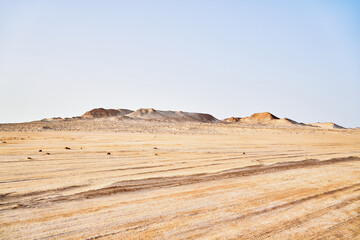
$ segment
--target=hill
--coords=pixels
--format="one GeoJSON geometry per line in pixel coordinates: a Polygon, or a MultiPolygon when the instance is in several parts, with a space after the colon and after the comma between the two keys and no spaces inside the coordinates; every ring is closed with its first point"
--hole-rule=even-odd
{"type": "Polygon", "coordinates": [[[152,108],[148,108],[146,109],[142,108],[140,109],[139,109],[134,112],[127,115],[125,116],[127,117],[135,119],[159,120],[168,121],[175,121],[184,122],[188,121],[197,122],[213,122],[218,121],[216,118],[209,114],[199,113],[194,113],[178,111],[166,111],[156,110],[152,108]]]}
{"type": "Polygon", "coordinates": [[[320,123],[312,123],[308,125],[318,127],[325,129],[345,129],[345,128],[332,122],[324,122],[322,123],[318,122],[320,123]]]}
{"type": "Polygon", "coordinates": [[[132,110],[124,109],[111,109],[97,108],[89,111],[82,115],[81,117],[86,118],[101,118],[108,117],[123,116],[129,114],[133,112],[132,110]]]}
{"type": "Polygon", "coordinates": [[[152,108],[141,108],[135,111],[130,110],[126,109],[111,109],[97,108],[87,112],[80,117],[85,118],[100,118],[119,117],[124,120],[125,119],[129,120],[133,119],[134,120],[138,119],[149,120],[170,121],[187,122],[185,121],[198,122],[214,122],[218,121],[216,118],[209,114],[201,113],[194,113],[178,111],[166,111],[156,110],[152,108]]]}
{"type": "Polygon", "coordinates": [[[279,118],[272,114],[268,112],[263,112],[261,113],[256,113],[252,114],[249,118],[249,120],[254,121],[269,121],[279,119],[279,118]]]}
{"type": "Polygon", "coordinates": [[[249,117],[242,117],[244,118],[236,117],[232,117],[222,120],[223,122],[242,123],[251,124],[272,125],[285,125],[289,126],[294,125],[304,125],[292,120],[287,118],[283,118],[281,119],[274,115],[268,112],[263,112],[261,113],[255,113],[253,114],[249,117]]]}

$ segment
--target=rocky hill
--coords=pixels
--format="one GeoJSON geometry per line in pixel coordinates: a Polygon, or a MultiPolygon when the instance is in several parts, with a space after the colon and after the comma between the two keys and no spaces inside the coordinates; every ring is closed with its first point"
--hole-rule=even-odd
{"type": "Polygon", "coordinates": [[[274,115],[268,112],[263,112],[261,113],[255,113],[253,114],[249,117],[242,117],[244,118],[236,117],[232,117],[222,120],[223,122],[244,123],[249,124],[253,124],[274,125],[304,125],[292,120],[287,118],[283,118],[281,119],[274,115]]]}
{"type": "Polygon", "coordinates": [[[123,116],[129,114],[133,112],[132,110],[124,109],[111,109],[97,108],[89,111],[82,115],[81,117],[86,118],[99,118],[110,117],[123,116]]]}
{"type": "Polygon", "coordinates": [[[188,121],[195,122],[214,122],[218,121],[216,118],[209,114],[201,113],[194,113],[178,111],[168,111],[156,110],[152,108],[142,108],[135,111],[130,110],[126,109],[108,109],[98,108],[87,112],[80,117],[85,118],[96,118],[117,117],[121,117],[121,119],[135,119],[133,120],[139,119],[148,120],[171,121],[184,122],[188,121]]]}

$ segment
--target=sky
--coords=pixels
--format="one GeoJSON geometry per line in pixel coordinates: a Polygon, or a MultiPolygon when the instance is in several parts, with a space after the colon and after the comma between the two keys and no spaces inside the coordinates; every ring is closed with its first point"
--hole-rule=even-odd
{"type": "Polygon", "coordinates": [[[285,117],[301,122],[333,122],[346,127],[360,127],[360,1],[341,0],[279,1],[246,0],[242,1],[185,0],[147,1],[112,1],[76,0],[33,1],[0,0],[0,123],[32,121],[50,117],[67,117],[78,116],[94,108],[153,108],[163,110],[177,110],[209,113],[220,119],[233,116],[244,117],[256,112],[270,112],[279,117],[285,117]]]}

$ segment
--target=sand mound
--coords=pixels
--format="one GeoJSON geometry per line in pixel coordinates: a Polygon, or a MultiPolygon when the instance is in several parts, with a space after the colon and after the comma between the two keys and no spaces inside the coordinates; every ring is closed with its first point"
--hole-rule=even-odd
{"type": "Polygon", "coordinates": [[[240,123],[249,124],[272,125],[283,126],[300,125],[304,125],[297,122],[293,120],[287,118],[283,118],[281,119],[274,115],[268,112],[263,112],[261,113],[255,113],[253,114],[249,117],[242,117],[244,118],[236,117],[232,117],[222,120],[223,122],[240,123]]]}
{"type": "Polygon", "coordinates": [[[231,117],[229,118],[224,119],[221,121],[226,122],[240,122],[241,118],[239,117],[231,117]]]}
{"type": "Polygon", "coordinates": [[[126,109],[121,109],[115,110],[117,109],[110,109],[98,108],[87,112],[80,117],[87,118],[100,118],[109,117],[122,116],[130,113],[133,111],[126,109]]]}
{"type": "Polygon", "coordinates": [[[254,121],[263,121],[279,119],[279,118],[272,114],[268,112],[263,112],[261,113],[256,113],[252,114],[249,118],[249,120],[254,121]]]}
{"type": "Polygon", "coordinates": [[[308,125],[318,127],[325,129],[345,129],[345,128],[332,122],[326,122],[322,123],[318,122],[320,123],[313,123],[308,125]]]}

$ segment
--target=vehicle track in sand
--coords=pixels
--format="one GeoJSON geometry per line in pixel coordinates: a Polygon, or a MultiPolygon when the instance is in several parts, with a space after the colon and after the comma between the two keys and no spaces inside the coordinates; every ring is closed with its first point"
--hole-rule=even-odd
{"type": "Polygon", "coordinates": [[[358,228],[360,209],[360,133],[318,131],[314,133],[306,131],[294,135],[294,130],[272,130],[246,129],[243,133],[235,132],[231,135],[172,135],[164,134],[85,132],[2,133],[7,142],[0,147],[0,239],[322,239],[360,239],[358,228]],[[38,152],[39,148],[51,152],[51,156],[38,152]],[[66,145],[72,150],[65,150],[66,145]],[[26,160],[29,155],[32,159],[26,160]]]}

